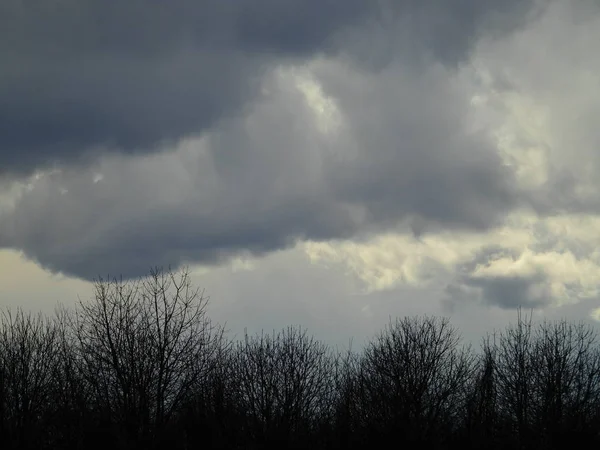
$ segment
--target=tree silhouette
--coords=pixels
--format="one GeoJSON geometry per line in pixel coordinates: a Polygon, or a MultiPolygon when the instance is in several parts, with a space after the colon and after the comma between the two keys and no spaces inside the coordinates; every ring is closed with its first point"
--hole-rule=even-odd
{"type": "Polygon", "coordinates": [[[47,418],[52,394],[52,370],[57,360],[57,332],[51,321],[39,315],[34,316],[19,309],[13,314],[10,310],[0,313],[0,429],[10,448],[33,448],[43,442],[48,428],[45,422],[47,418]]]}
{"type": "Polygon", "coordinates": [[[361,374],[365,397],[363,409],[364,421],[371,430],[372,439],[393,436],[395,441],[425,444],[432,446],[440,445],[450,436],[457,417],[464,407],[465,395],[464,388],[474,368],[474,361],[470,349],[459,347],[460,339],[456,330],[451,327],[448,320],[429,317],[396,319],[366,348],[361,369],[361,374]]]}
{"type": "Polygon", "coordinates": [[[145,279],[125,282],[114,279],[110,281],[98,280],[95,284],[95,294],[91,302],[81,302],[75,316],[74,324],[80,369],[93,390],[95,406],[116,432],[121,445],[129,446],[139,443],[147,444],[154,441],[180,405],[192,393],[192,387],[207,376],[222,341],[222,329],[214,327],[206,315],[207,300],[197,288],[192,287],[189,274],[185,269],[177,273],[155,269],[145,279]]]}
{"type": "Polygon", "coordinates": [[[474,449],[560,449],[576,441],[592,448],[600,445],[600,338],[592,326],[561,321],[533,325],[531,317],[518,312],[517,322],[485,337],[478,355],[462,345],[458,333],[445,318],[407,317],[394,320],[361,351],[335,352],[300,328],[291,327],[271,334],[247,335],[235,342],[226,339],[223,328],[212,324],[206,313],[208,299],[193,285],[186,269],[176,272],[155,269],[139,280],[97,280],[91,301],[80,301],[74,310],[59,308],[53,318],[12,310],[0,312],[0,444],[7,449],[83,449],[99,446],[125,450],[143,448],[181,450],[207,448],[264,449],[272,448],[361,449],[393,444],[401,448],[474,449]]]}
{"type": "Polygon", "coordinates": [[[259,446],[266,446],[277,442],[281,445],[305,447],[316,430],[320,420],[328,418],[331,412],[331,385],[330,381],[332,363],[329,348],[313,338],[299,328],[289,328],[277,333],[252,336],[245,335],[243,342],[238,343],[236,348],[235,371],[235,378],[238,389],[237,393],[241,408],[245,413],[245,429],[249,438],[259,446]]]}
{"type": "Polygon", "coordinates": [[[542,439],[546,446],[567,445],[577,433],[579,441],[592,430],[597,429],[598,425],[594,413],[600,405],[600,354],[597,347],[599,335],[591,328],[583,324],[570,324],[565,321],[542,323],[537,330],[534,348],[533,364],[535,368],[535,402],[537,425],[536,435],[542,439]]]}
{"type": "Polygon", "coordinates": [[[466,413],[464,419],[464,425],[468,444],[472,448],[493,448],[497,438],[496,434],[498,423],[498,398],[497,385],[495,336],[488,336],[483,340],[482,351],[477,360],[477,365],[468,390],[466,413]]]}

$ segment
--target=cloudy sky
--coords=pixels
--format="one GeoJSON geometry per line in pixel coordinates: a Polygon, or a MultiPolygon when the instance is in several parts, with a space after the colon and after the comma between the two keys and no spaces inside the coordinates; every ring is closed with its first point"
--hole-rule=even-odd
{"type": "Polygon", "coordinates": [[[600,52],[600,4],[595,0],[264,0],[226,2],[221,0],[130,0],[122,3],[103,0],[0,0],[0,305],[51,312],[58,300],[69,305],[92,294],[90,280],[105,275],[142,276],[153,266],[190,266],[196,283],[211,297],[210,314],[236,334],[299,324],[332,343],[362,342],[396,315],[432,314],[449,316],[469,341],[516,318],[515,308],[535,309],[535,316],[600,322],[600,52]]]}

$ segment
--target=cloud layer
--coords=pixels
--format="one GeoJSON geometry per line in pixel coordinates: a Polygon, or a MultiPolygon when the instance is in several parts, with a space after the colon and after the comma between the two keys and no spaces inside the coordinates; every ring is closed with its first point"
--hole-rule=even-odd
{"type": "Polygon", "coordinates": [[[276,69],[264,83],[260,100],[255,101],[249,114],[225,121],[200,138],[183,141],[173,150],[141,156],[111,155],[87,166],[75,165],[43,173],[23,184],[13,207],[0,217],[0,242],[19,248],[48,268],[88,278],[113,269],[131,277],[145,273],[151,263],[216,262],[239,252],[262,253],[294,244],[299,239],[324,240],[365,236],[405,224],[418,232],[442,228],[484,229],[496,223],[517,201],[512,185],[512,173],[504,168],[488,135],[468,130],[468,103],[454,74],[439,65],[415,74],[395,64],[377,74],[350,72],[343,64],[323,61],[305,69],[276,69]]]}
{"type": "Polygon", "coordinates": [[[0,7],[0,51],[3,56],[3,69],[0,75],[0,173],[13,172],[26,173],[39,167],[88,158],[107,150],[132,154],[157,151],[182,139],[209,130],[222,119],[242,113],[242,108],[256,97],[265,70],[292,61],[302,61],[317,55],[351,55],[355,63],[362,64],[365,46],[371,47],[373,32],[382,30],[377,52],[394,56],[397,43],[408,42],[420,52],[431,51],[437,58],[450,62],[463,58],[485,25],[501,30],[511,26],[530,2],[512,0],[503,2],[500,8],[491,0],[444,1],[296,0],[263,0],[238,2],[174,0],[167,3],[151,0],[138,0],[116,3],[99,0],[60,0],[49,2],[26,2],[7,0],[0,7]]]}
{"type": "MultiPolygon", "coordinates": [[[[448,307],[475,303],[509,309],[519,306],[545,309],[598,300],[600,296],[600,276],[598,199],[600,195],[597,127],[592,123],[600,105],[600,84],[596,75],[600,67],[600,60],[592,50],[600,31],[600,12],[593,2],[554,2],[538,18],[523,29],[501,39],[483,38],[471,54],[470,64],[474,87],[471,104],[478,125],[495,136],[497,153],[512,173],[519,200],[515,209],[502,217],[502,225],[483,232],[448,231],[432,233],[417,239],[409,235],[392,233],[360,244],[352,242],[310,244],[307,250],[313,259],[343,266],[364,282],[367,290],[390,289],[403,284],[418,286],[445,286],[448,307]]],[[[595,309],[589,315],[597,320],[599,310],[595,309]]]]}
{"type": "Polygon", "coordinates": [[[303,0],[238,2],[173,0],[167,7],[158,2],[138,0],[116,5],[91,0],[47,2],[28,7],[11,0],[0,5],[0,50],[7,64],[0,74],[0,247],[18,250],[47,269],[86,279],[109,273],[131,277],[145,274],[152,265],[219,264],[241,255],[262,255],[300,243],[313,260],[339,265],[364,282],[369,293],[403,285],[415,288],[436,284],[449,306],[457,307],[467,301],[504,308],[557,306],[598,297],[600,261],[594,246],[600,199],[597,116],[600,99],[600,61],[591,50],[600,36],[600,12],[595,2],[436,0],[423,1],[303,0]]]}

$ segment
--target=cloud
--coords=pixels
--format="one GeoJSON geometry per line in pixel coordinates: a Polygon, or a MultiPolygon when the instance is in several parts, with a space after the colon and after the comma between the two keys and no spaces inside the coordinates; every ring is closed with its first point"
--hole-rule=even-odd
{"type": "Polygon", "coordinates": [[[597,151],[600,140],[593,118],[598,115],[600,102],[600,86],[596,74],[600,69],[600,60],[593,51],[600,27],[600,11],[597,2],[581,1],[577,2],[550,2],[543,15],[516,32],[501,39],[481,38],[472,54],[471,64],[476,67],[481,77],[482,90],[480,112],[496,115],[501,154],[506,163],[515,169],[520,186],[526,190],[531,204],[540,215],[559,215],[565,212],[583,214],[600,212],[598,199],[600,164],[597,151]]]}
{"type": "Polygon", "coordinates": [[[451,62],[463,59],[483,31],[512,28],[532,2],[512,0],[503,2],[473,0],[454,2],[431,0],[422,2],[354,0],[262,0],[239,2],[174,0],[167,3],[150,0],[110,3],[99,0],[64,0],[31,4],[8,0],[0,5],[0,52],[3,56],[3,70],[0,76],[0,173],[30,173],[38,168],[92,159],[107,151],[135,154],[153,152],[210,129],[221,120],[239,114],[257,96],[264,73],[282,63],[306,60],[318,55],[348,54],[359,65],[369,65],[360,49],[371,43],[372,33],[385,29],[379,45],[393,56],[399,52],[398,43],[410,39],[419,53],[432,49],[436,59],[451,62]]]}
{"type": "Polygon", "coordinates": [[[591,311],[590,316],[594,321],[599,322],[600,322],[600,308],[595,308],[595,309],[591,311]]]}
{"type": "Polygon", "coordinates": [[[513,188],[512,173],[503,166],[490,136],[469,129],[468,100],[462,80],[452,71],[437,64],[416,74],[396,63],[377,73],[351,71],[342,63],[321,58],[308,66],[279,67],[263,82],[261,95],[247,114],[223,121],[199,138],[183,141],[174,149],[147,155],[109,155],[89,165],[73,165],[42,172],[12,186],[13,194],[0,219],[0,245],[22,249],[26,255],[49,269],[89,279],[113,270],[127,277],[144,274],[153,264],[218,263],[241,253],[260,254],[293,245],[299,240],[362,238],[407,224],[418,232],[445,229],[485,229],[497,223],[519,201],[513,188]]]}
{"type": "MultiPolygon", "coordinates": [[[[0,79],[0,177],[0,247],[17,249],[50,270],[88,279],[109,272],[132,276],[144,274],[152,265],[219,264],[228,259],[261,255],[308,240],[313,245],[368,245],[376,238],[389,243],[394,238],[427,252],[425,256],[403,255],[400,278],[415,285],[438,276],[476,290],[507,276],[459,279],[451,272],[489,244],[516,251],[494,235],[515,212],[531,206],[541,217],[552,212],[551,198],[565,186],[580,186],[573,172],[556,171],[565,153],[546,151],[547,91],[535,89],[532,72],[519,69],[524,58],[531,56],[562,19],[554,2],[510,1],[288,1],[225,2],[175,0],[169,7],[138,1],[116,6],[89,0],[25,8],[7,1],[0,16],[0,47],[11,63],[0,79]],[[541,118],[534,133],[528,133],[535,118],[541,118]]],[[[352,270],[380,290],[395,284],[399,275],[380,261],[396,261],[397,243],[369,258],[370,265],[352,262],[352,270]]],[[[581,33],[582,50],[594,21],[577,24],[566,21],[581,33]]],[[[572,189],[559,204],[584,204],[572,189]]],[[[544,254],[545,241],[537,240],[530,251],[544,254]]],[[[551,275],[546,274],[530,283],[546,283],[551,275]]],[[[516,291],[519,277],[506,281],[516,291]]],[[[548,75],[548,87],[557,81],[548,75]]]]}
{"type": "Polygon", "coordinates": [[[539,262],[526,251],[519,255],[509,249],[493,246],[479,250],[474,258],[458,268],[458,282],[449,285],[446,290],[453,301],[464,301],[472,297],[487,304],[509,309],[521,307],[528,308],[542,308],[551,304],[554,300],[559,301],[564,300],[553,295],[550,276],[539,262]]]}
{"type": "Polygon", "coordinates": [[[25,6],[13,1],[3,2],[0,24],[0,44],[5,63],[0,83],[0,165],[3,171],[27,171],[38,166],[80,159],[86,155],[109,150],[131,153],[155,151],[182,138],[205,131],[221,118],[231,116],[255,95],[266,65],[276,64],[279,58],[295,58],[327,49],[327,40],[332,33],[362,18],[368,11],[364,1],[333,2],[329,7],[321,2],[288,1],[226,2],[211,0],[196,1],[176,0],[165,4],[153,1],[138,1],[110,4],[95,0],[64,0],[32,6],[25,6]]]}
{"type": "Polygon", "coordinates": [[[597,230],[600,225],[600,218],[592,215],[583,217],[568,215],[544,218],[523,211],[511,213],[503,226],[482,232],[448,231],[441,233],[429,233],[418,238],[407,234],[391,233],[360,243],[350,241],[307,243],[304,248],[312,261],[332,267],[340,267],[353,278],[358,279],[366,292],[388,291],[392,292],[400,286],[409,286],[422,289],[439,289],[444,291],[445,307],[450,310],[476,304],[511,309],[519,306],[547,311],[553,308],[563,308],[597,299],[600,293],[600,254],[597,249],[600,244],[597,230]]]}

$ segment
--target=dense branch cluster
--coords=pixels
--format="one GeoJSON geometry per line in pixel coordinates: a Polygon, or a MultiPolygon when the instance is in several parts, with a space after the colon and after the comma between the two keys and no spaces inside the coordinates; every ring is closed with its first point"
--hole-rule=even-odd
{"type": "Polygon", "coordinates": [[[573,443],[600,445],[600,343],[597,332],[589,326],[562,321],[537,324],[519,314],[517,323],[487,337],[478,351],[462,344],[459,334],[446,319],[430,317],[401,318],[393,321],[361,351],[338,352],[298,328],[246,336],[234,343],[207,316],[207,298],[193,286],[188,272],[155,271],[138,281],[97,280],[92,301],[81,301],[74,310],[59,309],[53,318],[6,310],[0,314],[0,445],[7,449],[78,449],[102,447],[116,449],[192,449],[196,448],[251,449],[282,448],[341,449],[389,447],[451,449],[479,448],[558,449],[573,443]]]}

